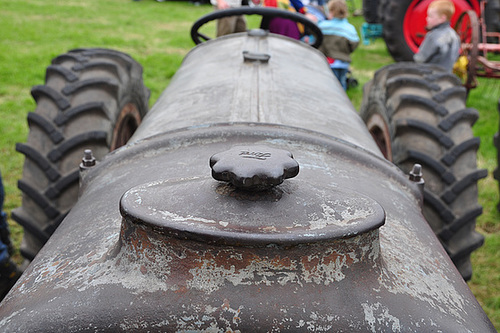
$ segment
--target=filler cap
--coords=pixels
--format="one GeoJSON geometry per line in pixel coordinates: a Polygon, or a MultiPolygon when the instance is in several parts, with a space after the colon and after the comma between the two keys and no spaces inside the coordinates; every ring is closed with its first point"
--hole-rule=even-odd
{"type": "Polygon", "coordinates": [[[210,158],[210,166],[212,169],[212,177],[217,180],[229,182],[237,188],[256,191],[265,190],[280,184],[286,179],[295,177],[299,172],[299,165],[293,157],[292,153],[286,150],[279,149],[256,145],[249,146],[236,146],[224,152],[218,153],[214,155],[210,158]]]}

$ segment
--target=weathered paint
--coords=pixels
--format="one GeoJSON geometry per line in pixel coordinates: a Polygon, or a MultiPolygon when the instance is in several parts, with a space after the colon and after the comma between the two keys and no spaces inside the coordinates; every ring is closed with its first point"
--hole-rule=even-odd
{"type": "Polygon", "coordinates": [[[207,127],[169,133],[125,148],[112,155],[87,173],[79,202],[0,307],[0,329],[8,331],[101,331],[112,330],[147,331],[279,331],[290,330],[313,331],[411,331],[446,330],[480,332],[494,329],[420,214],[420,192],[394,165],[359,148],[317,133],[276,126],[239,124],[207,127]],[[209,178],[208,157],[239,142],[277,146],[291,150],[302,168],[299,175],[267,193],[239,195],[225,185],[209,178]],[[200,206],[199,195],[210,204],[200,206]],[[236,236],[218,238],[225,231],[236,236]],[[148,172],[134,172],[141,169],[148,164],[148,172]],[[237,231],[248,227],[250,232],[237,231]]]}

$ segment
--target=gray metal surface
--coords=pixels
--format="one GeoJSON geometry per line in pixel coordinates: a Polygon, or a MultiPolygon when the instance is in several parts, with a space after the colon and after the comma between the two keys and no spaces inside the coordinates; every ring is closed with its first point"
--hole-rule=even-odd
{"type": "Polygon", "coordinates": [[[354,107],[330,69],[326,60],[320,52],[302,43],[277,35],[269,37],[256,34],[254,36],[243,33],[236,36],[232,35],[207,42],[196,47],[188,54],[167,88],[146,116],[142,124],[130,141],[133,141],[178,128],[223,122],[257,122],[279,124],[309,129],[331,135],[365,148],[376,154],[380,154],[378,149],[362,120],[358,117],[354,107]],[[245,51],[271,56],[267,62],[245,62],[244,55],[245,51]]]}
{"type": "Polygon", "coordinates": [[[0,307],[0,330],[8,332],[133,331],[300,331],[335,330],[348,332],[375,331],[416,332],[437,330],[483,332],[494,331],[485,314],[446,255],[420,213],[419,190],[392,164],[357,147],[317,133],[269,125],[242,124],[215,126],[172,132],[129,146],[110,155],[86,175],[80,200],[0,307]],[[242,144],[261,145],[290,150],[301,166],[300,173],[267,193],[256,195],[228,195],[227,186],[210,178],[209,157],[232,146],[242,144]]]}

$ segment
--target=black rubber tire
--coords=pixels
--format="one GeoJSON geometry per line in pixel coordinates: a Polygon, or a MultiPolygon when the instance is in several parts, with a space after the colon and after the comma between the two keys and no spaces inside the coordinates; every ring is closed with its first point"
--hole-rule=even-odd
{"type": "MultiPolygon", "coordinates": [[[[403,33],[403,23],[405,15],[410,5],[415,0],[380,0],[378,10],[378,20],[383,26],[383,37],[389,52],[395,61],[412,61],[414,53],[408,45],[403,33]]],[[[485,18],[487,31],[500,31],[500,0],[488,0],[485,9],[485,18]]],[[[481,0],[468,0],[469,4],[477,3],[481,0]]]]}
{"type": "Polygon", "coordinates": [[[363,15],[366,22],[372,24],[379,23],[378,8],[379,0],[363,0],[362,5],[363,3],[363,15]]]}
{"type": "Polygon", "coordinates": [[[487,170],[477,169],[476,158],[480,139],[473,136],[471,128],[479,116],[477,110],[465,107],[466,92],[457,77],[444,71],[436,66],[402,62],[387,66],[376,72],[373,80],[367,85],[360,112],[365,123],[386,156],[390,160],[406,173],[410,172],[414,164],[422,164],[425,182],[423,214],[466,281],[471,278],[472,272],[470,254],[484,243],[484,237],[475,231],[476,218],[482,214],[482,208],[478,203],[477,181],[487,176],[487,170]]]}
{"type": "Polygon", "coordinates": [[[403,23],[406,12],[413,0],[385,0],[381,5],[384,9],[379,11],[383,17],[381,21],[383,25],[383,38],[389,52],[395,61],[412,61],[414,53],[407,43],[403,33],[403,23]]]}
{"type": "Polygon", "coordinates": [[[25,229],[20,252],[28,261],[32,260],[76,202],[78,197],[79,181],[79,166],[85,149],[91,149],[96,159],[100,159],[110,151],[124,144],[137,128],[148,109],[149,91],[143,84],[141,66],[129,56],[121,52],[104,49],[77,49],[56,57],[46,71],[45,85],[33,86],[31,93],[37,104],[36,110],[28,114],[29,135],[26,144],[17,143],[16,150],[25,155],[22,179],[17,184],[22,193],[22,206],[12,212],[13,219],[25,229]]]}
{"type": "Polygon", "coordinates": [[[384,16],[388,3],[389,0],[379,0],[377,11],[378,19],[379,22],[377,23],[383,24],[384,20],[384,16]]]}
{"type": "MultiPolygon", "coordinates": [[[[488,0],[485,6],[485,20],[487,31],[492,32],[500,32],[500,0],[488,0]]],[[[498,39],[492,38],[487,42],[492,43],[498,43],[498,39]]]]}

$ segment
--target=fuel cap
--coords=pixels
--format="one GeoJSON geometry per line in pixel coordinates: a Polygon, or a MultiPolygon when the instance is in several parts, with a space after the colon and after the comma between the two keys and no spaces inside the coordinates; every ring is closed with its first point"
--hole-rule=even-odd
{"type": "Polygon", "coordinates": [[[273,148],[261,145],[253,145],[249,146],[235,146],[228,150],[214,155],[210,159],[210,166],[212,170],[212,177],[217,180],[228,182],[238,188],[248,190],[258,191],[265,190],[280,184],[286,179],[295,177],[299,172],[299,164],[293,157],[292,153],[286,150],[273,148]]]}

